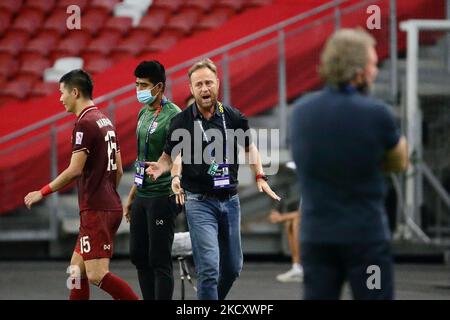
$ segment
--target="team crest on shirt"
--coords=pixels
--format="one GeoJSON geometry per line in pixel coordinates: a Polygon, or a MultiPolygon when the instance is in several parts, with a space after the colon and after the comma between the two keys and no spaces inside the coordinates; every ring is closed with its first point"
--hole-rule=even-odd
{"type": "Polygon", "coordinates": [[[80,145],[81,145],[83,137],[83,132],[76,132],[76,140],[75,144],[80,145]]]}
{"type": "Polygon", "coordinates": [[[150,130],[150,134],[152,134],[156,131],[158,124],[156,121],[152,124],[152,126],[150,130]]]}

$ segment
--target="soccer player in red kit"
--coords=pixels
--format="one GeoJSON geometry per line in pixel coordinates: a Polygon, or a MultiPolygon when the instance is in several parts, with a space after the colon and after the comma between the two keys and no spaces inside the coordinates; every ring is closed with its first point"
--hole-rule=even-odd
{"type": "Polygon", "coordinates": [[[77,242],[71,261],[71,276],[75,278],[80,275],[78,285],[71,289],[70,299],[77,300],[89,300],[89,282],[104,290],[117,300],[134,300],[138,298],[129,285],[122,279],[109,272],[109,264],[113,249],[113,239],[122,220],[122,205],[116,189],[123,173],[118,140],[113,126],[110,120],[95,107],[92,98],[93,85],[89,74],[82,70],[73,70],[62,77],[60,81],[61,101],[67,111],[75,114],[77,117],[72,136],[72,154],[69,166],[54,180],[40,190],[31,192],[25,196],[24,202],[29,209],[35,203],[43,199],[46,195],[59,190],[77,178],[78,183],[80,218],[80,227],[77,242]]]}

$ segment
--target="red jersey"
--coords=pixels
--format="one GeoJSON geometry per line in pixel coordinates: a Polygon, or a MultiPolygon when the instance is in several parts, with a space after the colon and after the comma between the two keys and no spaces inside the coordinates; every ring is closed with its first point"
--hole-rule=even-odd
{"type": "Polygon", "coordinates": [[[116,189],[116,177],[117,173],[116,156],[116,152],[120,150],[118,141],[114,127],[109,119],[94,106],[84,108],[78,117],[72,135],[72,152],[86,152],[88,156],[81,176],[78,180],[78,192],[80,212],[86,210],[102,210],[109,211],[122,210],[121,201],[116,189]]]}

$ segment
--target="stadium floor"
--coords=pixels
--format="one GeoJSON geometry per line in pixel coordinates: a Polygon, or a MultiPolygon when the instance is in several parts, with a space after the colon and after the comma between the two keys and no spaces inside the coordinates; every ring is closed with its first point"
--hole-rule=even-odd
{"type": "MultiPolygon", "coordinates": [[[[0,261],[0,300],[21,299],[53,300],[67,299],[69,293],[65,285],[68,274],[65,273],[68,262],[57,260],[59,261],[0,261]]],[[[280,283],[275,278],[277,274],[288,270],[290,266],[287,262],[245,262],[243,272],[229,294],[228,299],[239,300],[293,300],[302,298],[301,285],[297,283],[280,283]]],[[[450,267],[443,264],[396,264],[395,283],[396,288],[395,293],[396,299],[405,300],[415,299],[424,300],[448,300],[450,296],[450,267]]],[[[123,259],[119,260],[112,260],[111,271],[127,280],[135,291],[140,293],[135,269],[128,260],[123,259]]],[[[179,300],[181,296],[178,263],[174,260],[175,288],[174,299],[179,300]]],[[[97,287],[91,287],[91,298],[102,300],[111,298],[97,287]]],[[[186,299],[195,299],[195,293],[192,287],[187,283],[186,288],[186,299]]],[[[349,299],[350,295],[347,286],[343,292],[343,299],[349,299]]]]}

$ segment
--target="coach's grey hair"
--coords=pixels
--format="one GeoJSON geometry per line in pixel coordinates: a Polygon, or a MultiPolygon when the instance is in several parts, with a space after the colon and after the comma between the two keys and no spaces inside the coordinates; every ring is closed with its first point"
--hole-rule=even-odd
{"type": "Polygon", "coordinates": [[[364,70],[368,60],[368,48],[375,46],[376,40],[367,32],[359,28],[357,29],[341,29],[335,32],[327,41],[321,56],[321,63],[319,69],[319,73],[325,82],[332,85],[339,86],[348,83],[355,78],[356,72],[364,70]]]}

